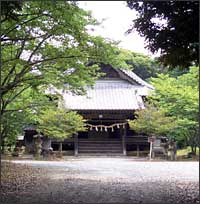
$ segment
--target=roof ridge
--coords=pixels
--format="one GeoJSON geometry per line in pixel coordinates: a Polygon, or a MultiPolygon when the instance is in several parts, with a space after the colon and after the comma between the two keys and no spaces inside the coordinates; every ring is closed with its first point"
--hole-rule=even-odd
{"type": "Polygon", "coordinates": [[[132,70],[120,69],[115,69],[120,71],[121,71],[121,72],[133,80],[134,80],[141,85],[145,86],[151,89],[154,89],[154,87],[150,84],[145,81],[140,77],[133,72],[132,70]]]}

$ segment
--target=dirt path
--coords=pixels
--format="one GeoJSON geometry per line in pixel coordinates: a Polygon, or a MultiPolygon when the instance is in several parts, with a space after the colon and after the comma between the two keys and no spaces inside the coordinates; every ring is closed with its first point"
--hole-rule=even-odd
{"type": "Polygon", "coordinates": [[[44,203],[117,203],[199,203],[199,183],[199,162],[158,162],[138,161],[128,158],[80,158],[76,159],[71,159],[65,162],[31,161],[13,161],[19,165],[27,165],[34,171],[42,170],[36,174],[35,180],[38,180],[30,189],[11,193],[3,197],[2,203],[6,204],[17,203],[23,204],[44,203]]]}

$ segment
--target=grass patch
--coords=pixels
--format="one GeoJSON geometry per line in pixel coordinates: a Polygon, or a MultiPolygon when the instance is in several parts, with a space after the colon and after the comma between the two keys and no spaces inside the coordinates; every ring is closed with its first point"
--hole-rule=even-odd
{"type": "MultiPolygon", "coordinates": [[[[187,156],[189,152],[190,154],[191,150],[191,147],[189,146],[185,147],[187,148],[182,149],[178,149],[177,152],[177,156],[187,156]]],[[[199,149],[197,146],[197,156],[199,153],[199,149]]]]}

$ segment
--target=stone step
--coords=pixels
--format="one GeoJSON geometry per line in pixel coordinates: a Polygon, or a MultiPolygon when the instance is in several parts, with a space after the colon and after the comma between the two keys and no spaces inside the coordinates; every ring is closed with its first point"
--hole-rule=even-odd
{"type": "Polygon", "coordinates": [[[121,144],[109,144],[97,143],[99,144],[91,143],[87,143],[81,144],[83,143],[78,143],[78,146],[86,146],[91,147],[95,146],[99,147],[103,146],[112,147],[118,147],[123,145],[121,144]]]}
{"type": "Polygon", "coordinates": [[[120,145],[123,143],[82,143],[78,142],[79,145],[110,145],[108,146],[115,145],[120,145]]]}
{"type": "Polygon", "coordinates": [[[120,157],[120,158],[124,156],[125,158],[126,156],[121,153],[80,153],[79,152],[78,157],[120,157]]]}
{"type": "Polygon", "coordinates": [[[119,144],[114,143],[116,144],[108,143],[78,143],[78,145],[85,146],[87,145],[90,146],[88,145],[93,146],[93,145],[96,146],[119,146],[123,144],[121,143],[117,143],[119,144]]]}
{"type": "Polygon", "coordinates": [[[106,156],[111,155],[109,156],[113,155],[117,155],[115,156],[119,155],[123,155],[123,153],[121,152],[112,152],[114,153],[110,152],[101,152],[103,153],[95,152],[81,152],[77,154],[80,155],[86,155],[90,156],[88,155],[92,156],[96,156],[94,155],[99,156],[97,155],[101,156],[108,155],[106,156]]]}
{"type": "Polygon", "coordinates": [[[122,147],[121,146],[115,147],[88,147],[84,146],[86,147],[79,146],[78,148],[79,150],[83,150],[92,149],[90,150],[95,149],[93,150],[99,149],[97,150],[105,149],[109,150],[112,149],[117,150],[115,149],[120,149],[121,151],[122,147]]]}
{"type": "Polygon", "coordinates": [[[121,154],[122,150],[121,149],[115,150],[109,150],[105,149],[97,150],[93,150],[89,149],[85,150],[79,149],[78,151],[79,153],[84,152],[94,152],[98,153],[109,152],[107,153],[112,152],[120,152],[121,154]]]}
{"type": "Polygon", "coordinates": [[[120,140],[112,140],[104,139],[106,140],[90,139],[79,139],[78,144],[78,154],[81,155],[90,155],[88,156],[94,155],[98,156],[99,155],[121,155],[119,156],[123,155],[122,145],[122,141],[120,140]]]}
{"type": "Polygon", "coordinates": [[[119,145],[123,143],[121,142],[115,143],[113,143],[109,142],[111,143],[103,142],[78,142],[78,144],[82,144],[82,145],[86,144],[90,144],[99,145],[97,144],[103,145],[101,144],[110,145],[119,145]]]}
{"type": "Polygon", "coordinates": [[[98,143],[96,144],[101,143],[113,144],[117,144],[123,142],[121,141],[85,141],[79,140],[78,143],[98,143]]]}
{"type": "Polygon", "coordinates": [[[117,153],[118,152],[119,153],[123,151],[119,149],[108,149],[110,150],[105,149],[97,150],[99,149],[94,150],[96,149],[86,149],[88,150],[84,149],[86,150],[78,150],[79,153],[83,152],[81,153],[88,152],[95,152],[93,153],[97,152],[95,153],[105,152],[109,152],[107,153],[112,152],[116,152],[117,153]]]}
{"type": "Polygon", "coordinates": [[[104,143],[78,143],[78,147],[89,148],[121,148],[122,147],[122,143],[115,144],[111,144],[110,142],[110,144],[104,143]]]}
{"type": "Polygon", "coordinates": [[[104,148],[109,149],[121,149],[122,147],[122,145],[78,145],[78,148],[89,149],[106,149],[104,148]]]}

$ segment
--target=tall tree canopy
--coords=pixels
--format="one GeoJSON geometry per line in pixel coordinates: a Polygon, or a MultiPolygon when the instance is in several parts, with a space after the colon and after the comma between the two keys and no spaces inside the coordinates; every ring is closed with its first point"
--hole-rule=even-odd
{"type": "Polygon", "coordinates": [[[16,11],[19,10],[21,10],[22,6],[22,0],[16,0],[12,1],[12,0],[7,1],[5,0],[0,2],[1,6],[1,16],[3,16],[4,21],[10,19],[17,19],[17,15],[16,11]]]}
{"type": "Polygon", "coordinates": [[[132,71],[143,79],[146,80],[150,78],[151,77],[156,77],[157,74],[161,73],[165,73],[168,71],[167,67],[161,66],[163,65],[159,63],[159,61],[143,54],[134,52],[128,50],[122,49],[120,49],[119,52],[118,56],[119,56],[121,60],[123,60],[132,71]]]}
{"type": "Polygon", "coordinates": [[[142,2],[134,1],[127,1],[128,7],[131,9],[135,9],[138,13],[137,18],[133,22],[133,27],[127,31],[130,33],[133,29],[137,30],[141,36],[145,37],[147,43],[147,47],[153,54],[160,50],[161,52],[160,60],[165,64],[163,65],[168,65],[173,68],[177,66],[184,68],[194,64],[194,63],[199,64],[199,1],[146,1],[142,2]]]}
{"type": "Polygon", "coordinates": [[[19,94],[29,87],[36,87],[41,84],[46,85],[52,84],[58,87],[64,84],[68,84],[67,88],[79,91],[87,84],[92,84],[94,80],[98,76],[96,72],[99,66],[87,66],[89,61],[114,63],[114,59],[118,65],[118,58],[114,57],[115,51],[114,46],[111,42],[107,42],[100,37],[94,37],[89,35],[87,31],[87,26],[97,24],[97,22],[93,19],[89,13],[81,9],[73,3],[62,1],[55,3],[48,1],[33,1],[24,3],[21,10],[15,12],[17,19],[7,19],[5,15],[1,15],[1,35],[2,57],[2,81],[0,90],[2,103],[1,114],[5,111],[7,104],[14,100],[19,94]]]}
{"type": "Polygon", "coordinates": [[[178,141],[180,145],[190,145],[193,147],[197,146],[198,128],[198,82],[199,78],[198,67],[191,67],[188,73],[179,76],[175,78],[168,75],[161,74],[156,78],[151,79],[152,84],[155,88],[155,92],[150,97],[150,102],[164,111],[167,116],[174,117],[174,122],[175,120],[177,124],[177,128],[170,134],[178,141]]]}
{"type": "Polygon", "coordinates": [[[38,131],[51,138],[65,139],[66,138],[72,136],[72,134],[76,133],[79,131],[83,131],[85,130],[83,117],[77,114],[76,112],[68,110],[61,108],[55,108],[51,107],[53,108],[46,108],[40,111],[37,118],[38,125],[37,126],[37,131],[38,131]]]}
{"type": "Polygon", "coordinates": [[[151,84],[156,88],[148,98],[148,100],[151,105],[147,105],[145,110],[136,111],[137,119],[129,122],[131,128],[138,132],[143,133],[150,135],[152,134],[158,136],[164,135],[174,139],[178,142],[179,147],[182,147],[190,145],[192,147],[192,151],[195,152],[198,144],[198,82],[199,78],[198,67],[190,67],[189,72],[176,77],[173,77],[168,74],[160,74],[155,78],[151,78],[151,84]]]}
{"type": "MultiPolygon", "coordinates": [[[[87,28],[91,25],[98,25],[97,21],[93,19],[90,13],[78,7],[74,1],[57,1],[56,3],[52,1],[25,1],[21,4],[15,3],[19,6],[15,9],[13,1],[8,4],[3,4],[2,11],[4,11],[1,17],[1,46],[2,52],[1,81],[0,93],[1,95],[1,108],[0,112],[4,122],[4,127],[6,127],[7,116],[17,109],[16,104],[19,105],[18,100],[23,98],[22,94],[29,89],[36,91],[43,90],[50,85],[60,88],[65,88],[79,93],[83,91],[85,85],[92,85],[94,81],[98,76],[97,72],[98,68],[98,63],[104,62],[113,64],[113,66],[118,67],[122,66],[119,58],[115,55],[117,50],[115,43],[96,36],[89,36],[87,28]],[[87,66],[90,61],[98,62],[92,66],[87,66]],[[14,17],[10,16],[9,12],[14,13],[14,17]]],[[[24,108],[23,103],[20,102],[22,110],[24,108]]],[[[1,131],[6,130],[3,127],[1,131]]]]}
{"type": "Polygon", "coordinates": [[[27,125],[32,124],[36,124],[37,122],[37,116],[39,112],[41,109],[54,107],[56,104],[52,101],[50,101],[48,97],[44,94],[43,90],[39,91],[32,88],[28,88],[19,95],[15,100],[8,104],[1,121],[1,133],[2,145],[13,144],[15,143],[17,136],[22,135],[24,134],[23,130],[27,125]]]}
{"type": "Polygon", "coordinates": [[[134,120],[130,120],[129,122],[130,128],[139,133],[145,134],[149,136],[158,136],[156,137],[162,136],[166,136],[170,137],[171,136],[170,133],[176,128],[176,124],[173,117],[166,116],[164,110],[156,108],[151,105],[147,104],[145,109],[137,111],[136,112],[136,119],[134,120]]]}

